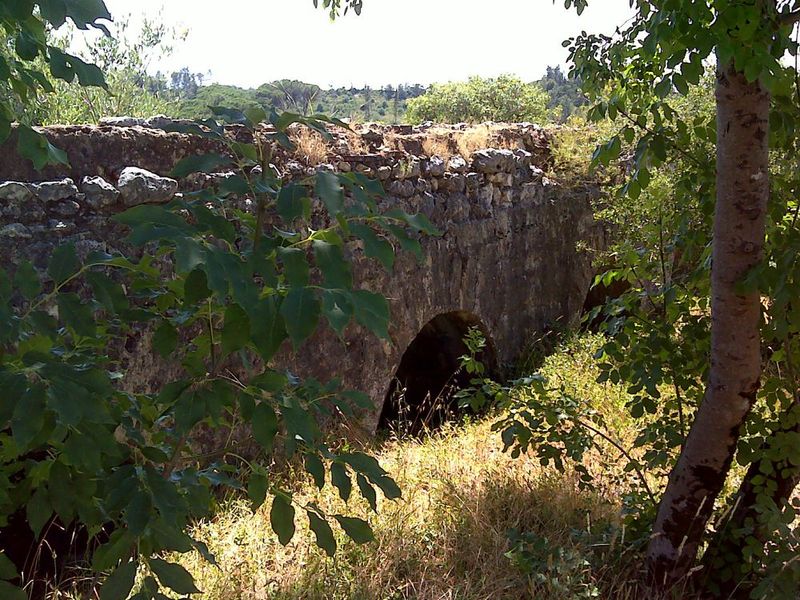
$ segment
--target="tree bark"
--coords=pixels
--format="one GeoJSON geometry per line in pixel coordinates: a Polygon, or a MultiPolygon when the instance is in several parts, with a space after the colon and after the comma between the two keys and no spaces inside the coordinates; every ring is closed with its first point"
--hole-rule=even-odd
{"type": "Polygon", "coordinates": [[[760,383],[761,363],[759,324],[761,309],[758,291],[743,292],[737,287],[743,278],[762,258],[765,239],[765,222],[769,188],[768,155],[768,124],[770,97],[758,82],[750,83],[730,65],[718,65],[716,93],[717,119],[717,182],[712,258],[711,292],[712,297],[711,361],[706,393],[661,501],[647,556],[651,587],[660,592],[671,589],[685,578],[696,561],[699,547],[716,499],[724,483],[734,455],[742,424],[753,406],[760,383]]]}

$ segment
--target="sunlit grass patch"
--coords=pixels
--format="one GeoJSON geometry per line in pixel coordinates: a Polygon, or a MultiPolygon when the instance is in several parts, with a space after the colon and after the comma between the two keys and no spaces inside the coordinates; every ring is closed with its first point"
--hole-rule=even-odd
{"type": "MultiPolygon", "coordinates": [[[[214,518],[198,525],[195,532],[216,556],[220,568],[207,564],[197,555],[184,555],[180,560],[196,577],[204,598],[212,600],[276,598],[344,599],[433,598],[574,598],[606,593],[628,598],[633,563],[619,567],[621,497],[624,492],[616,473],[594,491],[581,490],[577,475],[568,470],[564,475],[542,467],[535,458],[526,454],[516,459],[503,452],[499,433],[491,431],[492,418],[447,427],[421,440],[390,440],[376,451],[382,466],[390,472],[404,492],[400,500],[388,501],[379,496],[377,514],[373,514],[363,499],[354,495],[346,505],[329,483],[320,492],[303,472],[285,474],[300,506],[313,502],[324,511],[368,518],[375,532],[375,542],[357,546],[336,529],[338,553],[331,559],[316,547],[304,517],[297,516],[298,532],[286,548],[279,544],[269,525],[269,505],[253,514],[246,502],[232,498],[214,518]]],[[[561,378],[574,391],[621,423],[624,394],[617,386],[596,384],[589,358],[600,342],[595,338],[577,338],[546,360],[542,371],[552,378],[561,378]]]]}

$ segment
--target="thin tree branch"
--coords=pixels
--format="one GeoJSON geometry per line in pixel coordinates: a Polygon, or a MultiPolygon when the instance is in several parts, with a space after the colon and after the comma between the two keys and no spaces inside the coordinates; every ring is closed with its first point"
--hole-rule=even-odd
{"type": "Polygon", "coordinates": [[[778,21],[781,26],[792,26],[800,22],[800,10],[792,12],[779,14],[778,21]]]}

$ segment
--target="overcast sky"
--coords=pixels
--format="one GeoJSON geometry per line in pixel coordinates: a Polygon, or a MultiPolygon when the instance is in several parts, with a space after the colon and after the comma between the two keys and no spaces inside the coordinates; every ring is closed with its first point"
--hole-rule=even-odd
{"type": "Polygon", "coordinates": [[[196,72],[211,72],[211,81],[248,87],[283,78],[299,79],[325,86],[359,86],[460,80],[472,75],[493,76],[510,72],[530,81],[541,77],[548,65],[565,64],[567,53],[560,42],[582,30],[611,33],[630,16],[628,0],[594,0],[581,17],[564,9],[562,0],[539,0],[365,0],[361,17],[350,15],[331,24],[323,10],[315,10],[311,0],[105,0],[113,16],[131,13],[135,22],[143,14],[155,19],[160,13],[166,22],[190,30],[188,41],[176,47],[174,55],[153,66],[153,70],[171,72],[185,66],[196,72]]]}

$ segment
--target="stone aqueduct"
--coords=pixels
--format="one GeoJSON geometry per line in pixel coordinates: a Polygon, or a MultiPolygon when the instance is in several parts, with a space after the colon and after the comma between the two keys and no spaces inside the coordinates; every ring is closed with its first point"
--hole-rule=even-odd
{"type": "MultiPolygon", "coordinates": [[[[589,202],[597,190],[554,183],[545,176],[550,154],[548,136],[533,125],[511,125],[494,128],[486,143],[506,149],[477,151],[468,161],[455,154],[444,158],[424,152],[427,141],[438,137],[439,147],[457,148],[461,130],[454,126],[445,131],[403,127],[374,127],[360,131],[357,154],[350,138],[340,137],[328,153],[329,168],[366,172],[381,179],[388,194],[384,202],[427,215],[444,235],[422,240],[426,260],[421,263],[408,254],[400,254],[391,276],[372,262],[354,256],[356,281],[389,297],[392,311],[391,342],[383,342],[351,325],[343,342],[323,328],[293,356],[286,350],[281,360],[299,375],[321,378],[340,377],[345,385],[368,392],[376,404],[365,425],[374,428],[394,376],[428,381],[449,375],[463,349],[461,338],[470,325],[479,325],[488,337],[493,359],[501,364],[514,361],[533,337],[557,320],[573,320],[580,312],[592,279],[592,251],[603,244],[603,232],[593,219],[589,202]]],[[[181,157],[210,150],[206,139],[153,129],[150,122],[118,122],[97,127],[59,127],[46,130],[53,143],[67,152],[71,167],[48,168],[39,174],[7,146],[0,151],[0,248],[6,264],[13,265],[24,256],[43,267],[54,245],[70,240],[85,251],[118,248],[124,233],[109,218],[130,204],[118,190],[120,173],[129,166],[165,176],[181,157]]],[[[145,335],[120,349],[128,364],[127,385],[134,390],[148,389],[176,374],[177,367],[153,356],[145,335]]],[[[302,173],[314,168],[287,157],[280,167],[288,173],[302,173]]],[[[164,194],[149,201],[166,201],[164,194]]],[[[182,185],[198,185],[196,179],[182,185]]]]}

